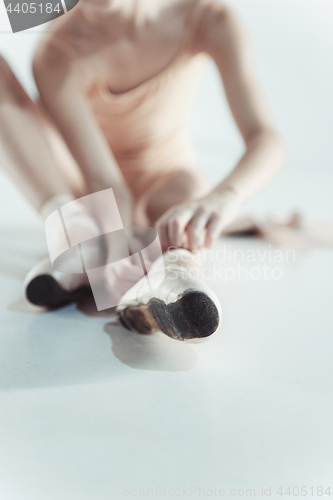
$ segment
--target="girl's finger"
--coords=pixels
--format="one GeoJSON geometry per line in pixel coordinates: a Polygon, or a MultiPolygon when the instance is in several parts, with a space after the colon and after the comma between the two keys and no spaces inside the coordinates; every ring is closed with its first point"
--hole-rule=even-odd
{"type": "Polygon", "coordinates": [[[223,227],[223,220],[220,214],[216,213],[215,213],[209,218],[206,229],[205,247],[210,248],[220,235],[223,227]]]}
{"type": "Polygon", "coordinates": [[[168,224],[168,238],[170,246],[180,246],[185,229],[194,214],[194,207],[189,207],[174,213],[169,217],[168,224]]]}
{"type": "Polygon", "coordinates": [[[191,251],[198,250],[200,247],[200,245],[203,246],[205,239],[204,237],[206,232],[206,228],[207,222],[209,218],[209,214],[205,211],[203,209],[199,209],[194,216],[188,225],[186,229],[188,235],[189,245],[191,251]]]}
{"type": "Polygon", "coordinates": [[[163,251],[167,250],[168,244],[168,240],[167,225],[166,221],[161,219],[156,223],[155,227],[158,233],[162,250],[163,251]]]}

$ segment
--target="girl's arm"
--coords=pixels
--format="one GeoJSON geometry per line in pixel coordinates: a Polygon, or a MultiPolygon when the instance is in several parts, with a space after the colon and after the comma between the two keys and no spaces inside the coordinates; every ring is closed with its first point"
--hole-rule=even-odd
{"type": "Polygon", "coordinates": [[[281,138],[275,129],[266,100],[264,96],[256,74],[250,42],[240,22],[233,12],[218,2],[211,4],[205,13],[198,28],[196,43],[198,49],[208,53],[215,61],[222,78],[226,94],[232,113],[246,146],[246,152],[236,167],[228,177],[221,182],[214,191],[219,192],[227,187],[235,191],[242,202],[247,200],[263,189],[274,177],[282,166],[284,157],[284,146],[281,138]]]}
{"type": "Polygon", "coordinates": [[[86,94],[87,89],[91,83],[91,76],[86,66],[82,62],[72,58],[56,48],[46,44],[37,51],[34,61],[34,74],[42,102],[59,129],[83,175],[87,186],[88,194],[112,187],[116,198],[123,222],[126,226],[131,223],[131,197],[116,161],[90,109],[86,94]]]}
{"type": "Polygon", "coordinates": [[[241,24],[231,10],[217,2],[213,2],[208,7],[198,25],[193,48],[198,52],[206,52],[213,58],[220,72],[231,111],[246,145],[245,153],[232,172],[207,196],[200,200],[175,207],[167,212],[157,223],[157,227],[161,229],[160,233],[164,236],[163,246],[180,245],[184,231],[187,233],[190,249],[194,250],[204,245],[211,246],[224,228],[235,218],[242,203],[249,199],[259,192],[271,181],[281,168],[284,160],[284,143],[274,126],[269,109],[258,81],[248,38],[241,24]]]}

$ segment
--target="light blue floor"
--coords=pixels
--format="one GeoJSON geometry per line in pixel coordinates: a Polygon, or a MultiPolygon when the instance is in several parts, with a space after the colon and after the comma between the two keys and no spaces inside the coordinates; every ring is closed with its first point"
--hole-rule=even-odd
{"type": "MultiPolygon", "coordinates": [[[[210,281],[223,304],[224,316],[222,327],[208,342],[194,346],[173,341],[161,334],[145,337],[128,332],[114,322],[114,318],[95,314],[93,305],[70,306],[57,312],[31,312],[22,299],[21,281],[32,262],[37,259],[44,244],[42,230],[32,223],[23,230],[5,229],[1,232],[0,339],[0,440],[1,500],[83,500],[121,498],[130,489],[163,487],[173,489],[190,487],[236,489],[255,488],[258,496],[262,486],[272,486],[275,492],[280,485],[329,485],[332,468],[332,379],[333,315],[332,306],[333,276],[332,253],[327,250],[318,250],[305,254],[299,253],[288,262],[270,262],[268,244],[227,239],[220,241],[216,250],[243,250],[245,257],[250,248],[258,257],[256,263],[241,263],[243,271],[239,278],[225,282],[226,265],[230,277],[236,263],[218,263],[214,270],[223,276],[210,281]],[[244,269],[256,278],[263,265],[267,265],[266,279],[247,279],[244,269]]],[[[214,272],[213,264],[206,265],[214,272]]]]}

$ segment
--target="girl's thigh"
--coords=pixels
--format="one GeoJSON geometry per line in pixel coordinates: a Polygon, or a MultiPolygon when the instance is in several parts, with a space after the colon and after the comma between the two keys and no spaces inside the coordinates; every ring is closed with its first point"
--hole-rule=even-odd
{"type": "Polygon", "coordinates": [[[155,222],[169,209],[174,206],[185,202],[200,198],[208,193],[210,189],[210,185],[206,178],[194,167],[176,167],[167,172],[161,172],[157,177],[149,188],[142,194],[135,207],[134,219],[136,224],[154,226],[155,222]]]}

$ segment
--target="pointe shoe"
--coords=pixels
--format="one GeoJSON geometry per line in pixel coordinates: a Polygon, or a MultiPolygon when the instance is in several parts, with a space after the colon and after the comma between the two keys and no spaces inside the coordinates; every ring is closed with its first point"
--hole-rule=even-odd
{"type": "MultiPolygon", "coordinates": [[[[222,318],[222,310],[218,299],[213,291],[205,284],[184,267],[174,264],[170,264],[164,268],[165,276],[164,281],[155,289],[140,297],[140,287],[143,291],[146,285],[143,278],[124,294],[116,310],[120,320],[127,329],[145,334],[155,331],[161,331],[171,338],[182,341],[199,342],[208,338],[217,330],[222,318]]],[[[156,261],[149,272],[154,273],[154,265],[161,265],[156,261]]]]}
{"type": "Polygon", "coordinates": [[[30,270],[25,279],[23,286],[25,295],[28,301],[35,305],[42,306],[52,310],[76,301],[81,298],[83,294],[90,290],[89,282],[85,273],[79,274],[67,274],[55,271],[52,267],[49,257],[46,257],[38,263],[30,270]]]}

